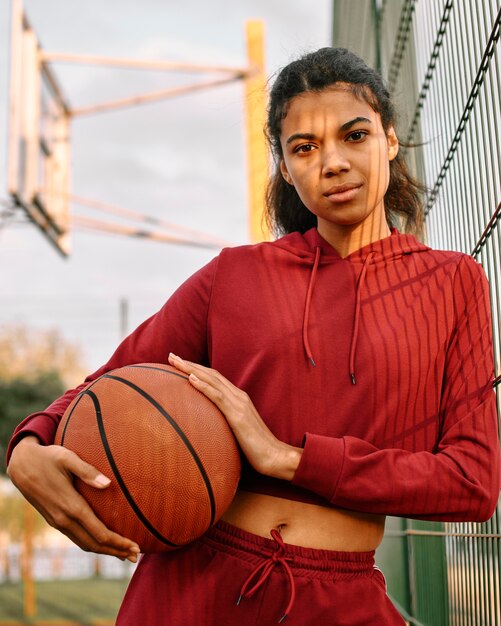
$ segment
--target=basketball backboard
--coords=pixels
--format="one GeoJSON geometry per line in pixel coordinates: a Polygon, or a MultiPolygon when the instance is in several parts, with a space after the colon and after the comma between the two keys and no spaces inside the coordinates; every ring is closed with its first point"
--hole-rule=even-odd
{"type": "MultiPolygon", "coordinates": [[[[246,28],[248,55],[248,67],[236,67],[162,60],[112,58],[93,55],[85,55],[43,50],[23,10],[22,0],[11,0],[12,12],[8,160],[8,192],[13,200],[43,232],[60,253],[65,256],[69,255],[70,204],[80,204],[109,212],[109,203],[98,203],[73,196],[70,189],[70,124],[83,116],[144,104],[223,85],[239,80],[245,81],[249,181],[250,235],[252,240],[259,241],[268,236],[263,218],[263,191],[266,186],[268,159],[262,127],[266,116],[266,88],[264,68],[264,27],[260,21],[250,21],[246,28]],[[215,77],[146,93],[142,93],[71,109],[59,86],[50,63],[56,62],[172,72],[177,71],[199,74],[216,73],[215,77]]],[[[221,247],[221,240],[193,231],[190,237],[178,234],[186,228],[170,224],[169,230],[175,230],[174,235],[121,227],[72,215],[73,224],[84,228],[188,245],[221,247]]],[[[167,221],[155,219],[155,224],[164,227],[167,221]]],[[[122,215],[131,214],[130,210],[121,210],[122,215]]]]}
{"type": "Polygon", "coordinates": [[[69,139],[70,113],[56,80],[48,65],[42,61],[39,42],[23,11],[21,0],[12,0],[11,59],[10,76],[8,175],[8,191],[15,203],[24,209],[28,216],[44,233],[59,252],[66,256],[69,252],[69,139]]]}

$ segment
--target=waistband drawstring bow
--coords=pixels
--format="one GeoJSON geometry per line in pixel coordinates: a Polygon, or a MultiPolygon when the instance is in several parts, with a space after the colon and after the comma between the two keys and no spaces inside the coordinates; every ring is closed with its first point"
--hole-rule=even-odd
{"type": "Polygon", "coordinates": [[[262,562],[257,565],[243,584],[236,604],[239,605],[242,599],[251,597],[266,581],[271,573],[276,564],[281,565],[288,577],[290,586],[290,597],[289,602],[283,614],[278,623],[282,623],[289,614],[295,599],[295,584],[292,572],[288,562],[291,558],[285,556],[285,545],[279,533],[276,529],[272,529],[270,533],[277,545],[276,550],[262,562]],[[260,574],[255,584],[249,590],[249,587],[258,574],[260,574]]]}

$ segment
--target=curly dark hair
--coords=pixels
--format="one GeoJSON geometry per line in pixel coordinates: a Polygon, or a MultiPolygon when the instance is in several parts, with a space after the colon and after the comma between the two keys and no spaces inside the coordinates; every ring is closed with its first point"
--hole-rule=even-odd
{"type": "MultiPolygon", "coordinates": [[[[271,89],[266,128],[266,134],[275,163],[266,193],[266,218],[271,230],[278,235],[296,231],[303,232],[316,225],[316,217],[306,208],[294,188],[285,181],[280,171],[280,165],[283,155],[280,139],[283,120],[287,114],[289,104],[294,97],[305,92],[318,92],[337,83],[345,83],[355,96],[366,101],[381,118],[383,128],[385,132],[396,123],[396,113],[389,94],[379,73],[370,67],[358,56],[346,49],[327,47],[305,55],[283,68],[278,75],[271,89]]],[[[422,197],[425,187],[410,175],[401,151],[390,163],[390,178],[384,201],[387,222],[391,226],[397,225],[405,231],[420,235],[423,223],[423,212],[422,197]]]]}

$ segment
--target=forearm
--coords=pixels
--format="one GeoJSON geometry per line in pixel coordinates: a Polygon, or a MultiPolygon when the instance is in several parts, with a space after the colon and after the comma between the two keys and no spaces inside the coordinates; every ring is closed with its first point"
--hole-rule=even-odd
{"type": "Polygon", "coordinates": [[[494,432],[492,439],[473,444],[466,441],[445,447],[437,453],[424,451],[414,452],[398,449],[379,449],[367,442],[353,437],[333,438],[308,435],[300,465],[292,481],[296,485],[313,491],[337,506],[364,512],[446,521],[484,521],[492,516],[499,496],[500,482],[499,446],[494,432]]]}

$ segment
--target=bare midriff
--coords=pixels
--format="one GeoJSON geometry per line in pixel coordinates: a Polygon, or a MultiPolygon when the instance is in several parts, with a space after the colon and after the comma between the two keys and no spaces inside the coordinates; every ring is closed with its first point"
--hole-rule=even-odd
{"type": "Polygon", "coordinates": [[[238,491],[231,505],[222,518],[227,523],[257,535],[270,538],[270,529],[278,529],[285,543],[311,548],[352,552],[375,550],[383,538],[385,520],[384,516],[349,511],[329,506],[303,503],[273,496],[242,491],[238,491]]]}

